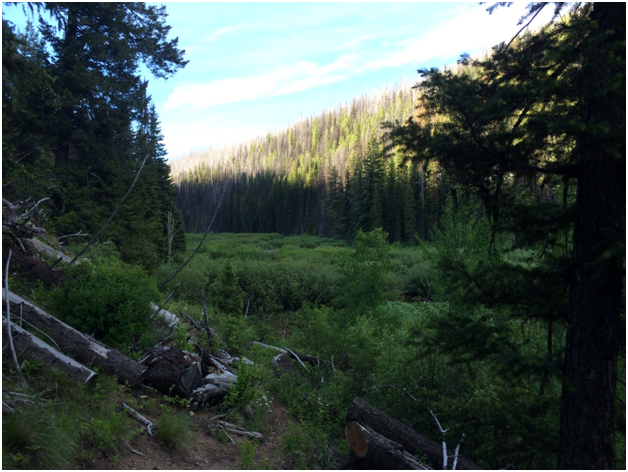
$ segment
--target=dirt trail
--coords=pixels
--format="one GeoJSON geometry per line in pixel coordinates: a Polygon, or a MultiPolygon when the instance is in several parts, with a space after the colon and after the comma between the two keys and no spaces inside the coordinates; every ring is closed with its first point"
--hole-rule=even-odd
{"type": "MultiPolygon", "coordinates": [[[[117,453],[81,464],[85,469],[102,470],[176,470],[237,470],[242,468],[240,455],[236,445],[219,441],[208,433],[209,420],[216,415],[214,411],[198,410],[193,413],[193,439],[187,450],[182,452],[174,452],[159,439],[144,432],[135,436],[130,442],[131,448],[145,455],[141,456],[134,453],[127,447],[121,447],[117,453]]],[[[274,401],[271,404],[272,412],[264,432],[264,441],[258,443],[252,465],[266,461],[272,464],[273,468],[283,468],[279,450],[281,437],[288,431],[289,427],[295,420],[289,417],[282,405],[274,401]]],[[[246,439],[231,435],[236,444],[241,444],[246,439]]]]}

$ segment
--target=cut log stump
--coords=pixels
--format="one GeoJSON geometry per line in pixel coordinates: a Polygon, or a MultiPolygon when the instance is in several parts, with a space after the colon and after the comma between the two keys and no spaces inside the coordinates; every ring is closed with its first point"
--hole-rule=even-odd
{"type": "Polygon", "coordinates": [[[144,362],[148,370],[142,382],[153,387],[162,393],[170,395],[178,395],[186,398],[196,389],[201,385],[201,372],[200,361],[197,356],[175,348],[164,347],[153,351],[144,362]]]}
{"type": "Polygon", "coordinates": [[[432,468],[421,462],[405,450],[401,444],[391,440],[372,430],[367,429],[358,423],[350,420],[346,425],[345,434],[348,445],[358,458],[354,463],[352,467],[387,470],[432,470],[432,468]]]}
{"type": "MultiPolygon", "coordinates": [[[[443,462],[443,451],[442,444],[431,439],[372,406],[357,396],[350,406],[347,416],[347,422],[355,421],[395,442],[401,444],[405,450],[427,457],[429,464],[436,469],[441,469],[443,462]]],[[[458,456],[457,465],[457,470],[481,470],[480,466],[464,456],[458,456]]],[[[448,449],[447,453],[451,458],[455,455],[454,451],[448,449]]]]}

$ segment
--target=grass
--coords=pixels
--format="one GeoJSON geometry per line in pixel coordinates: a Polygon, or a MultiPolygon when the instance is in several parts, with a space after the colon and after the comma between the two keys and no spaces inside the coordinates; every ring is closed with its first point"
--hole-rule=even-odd
{"type": "Polygon", "coordinates": [[[189,449],[192,438],[192,419],[185,413],[179,412],[175,412],[171,410],[165,410],[157,421],[157,436],[169,446],[173,450],[179,452],[189,449]]]}
{"type": "Polygon", "coordinates": [[[79,464],[82,458],[106,455],[115,451],[127,440],[133,437],[138,429],[131,419],[122,412],[115,410],[124,393],[115,378],[102,374],[89,386],[82,385],[61,372],[49,368],[31,369],[27,375],[28,387],[20,387],[8,364],[3,363],[3,389],[8,392],[15,392],[21,395],[7,395],[3,400],[13,411],[3,412],[2,457],[3,469],[64,469],[73,468],[79,464]]]}
{"type": "Polygon", "coordinates": [[[3,413],[2,438],[2,469],[66,469],[71,467],[78,449],[77,436],[70,422],[64,421],[49,408],[39,407],[17,410],[12,413],[3,413]]]}

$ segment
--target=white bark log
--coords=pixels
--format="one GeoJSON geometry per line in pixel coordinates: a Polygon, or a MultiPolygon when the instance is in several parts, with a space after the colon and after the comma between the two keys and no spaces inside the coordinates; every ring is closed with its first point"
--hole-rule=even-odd
{"type": "MultiPolygon", "coordinates": [[[[84,383],[87,384],[97,376],[95,372],[80,364],[73,359],[63,354],[27,331],[11,322],[11,330],[16,349],[20,351],[20,355],[25,355],[34,359],[39,360],[52,367],[63,371],[84,383]]],[[[3,332],[7,332],[7,321],[3,318],[3,332]]]]}
{"type": "Polygon", "coordinates": [[[57,259],[61,258],[62,262],[69,263],[72,259],[68,256],[56,250],[50,246],[39,240],[34,237],[31,242],[37,252],[51,258],[57,259]]]}

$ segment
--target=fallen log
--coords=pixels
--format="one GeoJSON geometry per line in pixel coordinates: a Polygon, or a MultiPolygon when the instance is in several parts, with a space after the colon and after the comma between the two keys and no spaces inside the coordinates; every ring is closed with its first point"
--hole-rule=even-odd
{"type": "Polygon", "coordinates": [[[209,400],[223,395],[237,383],[237,376],[230,372],[226,371],[221,373],[213,373],[206,376],[202,381],[202,385],[193,391],[191,396],[191,400],[201,405],[209,400]]]}
{"type": "Polygon", "coordinates": [[[372,469],[391,470],[432,470],[432,468],[421,462],[405,450],[402,445],[383,436],[375,431],[370,430],[364,427],[357,422],[353,421],[349,421],[346,426],[345,435],[348,444],[351,450],[357,455],[358,459],[353,465],[355,467],[372,469]]]}
{"type": "MultiPolygon", "coordinates": [[[[443,450],[442,445],[377,409],[357,396],[353,401],[347,414],[347,422],[355,421],[402,445],[405,450],[425,456],[432,467],[441,469],[443,462],[443,450]]],[[[479,466],[469,459],[459,455],[457,461],[457,470],[481,470],[479,466]]],[[[455,451],[447,449],[448,456],[455,457],[455,451]]]]}
{"type": "MultiPolygon", "coordinates": [[[[139,383],[146,369],[141,364],[125,356],[118,351],[78,331],[20,297],[8,291],[8,297],[12,310],[20,311],[19,305],[22,304],[21,315],[25,321],[48,334],[56,342],[63,353],[73,358],[81,364],[88,366],[99,366],[106,372],[117,377],[121,383],[129,382],[132,386],[139,383]]],[[[6,290],[3,288],[3,300],[7,298],[6,290]]]]}
{"type": "MultiPolygon", "coordinates": [[[[33,360],[41,361],[46,365],[63,371],[84,384],[90,383],[97,375],[95,372],[82,365],[58,351],[29,332],[11,322],[11,330],[13,337],[13,341],[17,354],[19,358],[26,357],[33,360]]],[[[3,335],[5,339],[8,334],[7,327],[7,320],[3,318],[3,335]]]]}

